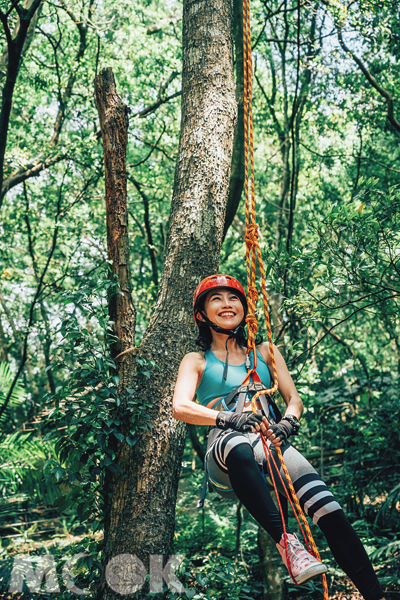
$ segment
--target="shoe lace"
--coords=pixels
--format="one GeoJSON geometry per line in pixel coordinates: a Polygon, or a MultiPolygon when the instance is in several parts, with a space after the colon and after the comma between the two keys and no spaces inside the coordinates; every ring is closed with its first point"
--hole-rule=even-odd
{"type": "Polygon", "coordinates": [[[292,567],[298,568],[302,568],[307,563],[311,562],[313,558],[310,554],[300,542],[296,538],[294,539],[288,540],[288,550],[290,563],[292,567]]]}

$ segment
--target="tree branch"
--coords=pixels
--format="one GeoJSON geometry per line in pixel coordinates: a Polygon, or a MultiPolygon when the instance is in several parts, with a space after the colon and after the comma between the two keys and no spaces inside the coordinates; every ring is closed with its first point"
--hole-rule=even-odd
{"type": "MultiPolygon", "coordinates": [[[[20,17],[20,22],[18,32],[14,40],[12,40],[7,21],[7,16],[3,13],[0,14],[0,19],[3,25],[7,39],[8,47],[8,59],[6,79],[2,95],[2,104],[0,114],[0,189],[2,189],[4,174],[4,164],[9,122],[11,111],[14,90],[21,62],[21,56],[24,44],[31,21],[42,0],[33,0],[29,10],[20,9],[19,13],[20,17]]],[[[2,202],[2,198],[0,195],[0,209],[2,202]]]]}
{"type": "Polygon", "coordinates": [[[158,150],[160,152],[169,160],[175,162],[175,158],[168,155],[168,154],[164,149],[160,147],[156,144],[155,145],[150,143],[136,135],[137,134],[132,134],[132,138],[133,137],[137,140],[145,145],[158,150]]]}
{"type": "Polygon", "coordinates": [[[400,294],[397,293],[390,296],[385,297],[358,308],[349,315],[336,323],[326,330],[325,334],[319,339],[309,348],[294,358],[291,362],[297,361],[299,358],[305,354],[308,354],[312,350],[328,335],[338,326],[347,321],[351,318],[356,314],[363,310],[364,310],[381,303],[394,298],[400,298],[400,294]]]}
{"type": "Polygon", "coordinates": [[[0,20],[3,26],[3,27],[5,34],[8,47],[8,50],[12,49],[12,39],[11,32],[8,26],[7,17],[8,16],[0,11],[0,20]]]}
{"type": "Polygon", "coordinates": [[[364,357],[353,349],[350,344],[349,344],[341,338],[335,333],[331,330],[321,321],[320,324],[324,330],[326,332],[338,343],[347,349],[351,356],[355,357],[359,361],[361,365],[367,380],[369,380],[369,374],[366,361],[364,357]]]}
{"type": "Polygon", "coordinates": [[[164,104],[177,97],[181,96],[182,91],[178,91],[166,97],[162,98],[160,98],[156,101],[142,110],[137,113],[136,113],[132,116],[142,118],[154,112],[160,106],[164,104]]]}
{"type": "Polygon", "coordinates": [[[257,83],[267,103],[278,137],[281,142],[281,144],[285,144],[288,140],[286,140],[285,135],[280,124],[276,115],[274,104],[276,85],[274,87],[274,83],[276,84],[275,74],[273,74],[273,94],[270,101],[258,77],[256,71],[254,74],[257,83]]]}
{"type": "Polygon", "coordinates": [[[4,180],[0,193],[0,201],[10,189],[32,177],[39,175],[44,170],[66,158],[65,154],[47,157],[48,158],[43,161],[31,164],[25,167],[22,167],[10,175],[4,180]]]}
{"type": "MultiPolygon", "coordinates": [[[[300,18],[300,0],[297,0],[297,50],[296,73],[296,80],[295,91],[290,122],[291,135],[292,139],[292,167],[290,191],[289,214],[286,247],[287,253],[291,256],[291,244],[293,228],[294,212],[296,196],[295,188],[296,172],[296,158],[297,148],[295,130],[295,126],[299,127],[299,119],[296,119],[297,108],[297,98],[299,89],[300,69],[300,29],[301,25],[300,18]]],[[[315,12],[313,16],[314,17],[311,28],[313,30],[313,22],[315,25],[315,12]]]]}
{"type": "Polygon", "coordinates": [[[158,144],[160,141],[164,133],[165,133],[166,127],[165,123],[163,123],[163,129],[159,137],[154,145],[150,144],[151,148],[151,149],[147,156],[143,159],[136,163],[129,165],[128,164],[128,168],[135,168],[147,161],[158,146],[158,144]]]}
{"type": "MultiPolygon", "coordinates": [[[[55,385],[53,375],[51,369],[50,352],[52,340],[51,339],[51,333],[49,320],[47,311],[44,305],[42,297],[39,301],[40,310],[45,328],[46,332],[46,337],[43,346],[46,368],[46,372],[51,393],[55,394],[55,385]]],[[[37,285],[39,282],[39,270],[34,250],[34,245],[29,216],[30,209],[28,192],[26,184],[24,182],[23,186],[26,208],[24,218],[27,226],[28,246],[35,278],[37,285]]]]}
{"type": "MultiPolygon", "coordinates": [[[[80,39],[79,47],[75,57],[73,70],[69,77],[63,95],[59,89],[59,107],[55,122],[53,135],[50,144],[51,148],[57,145],[61,131],[62,126],[65,119],[66,107],[67,103],[72,96],[73,86],[75,82],[80,62],[85,52],[87,45],[87,25],[85,26],[82,21],[77,20],[69,9],[65,5],[62,1],[62,6],[76,26],[78,30],[80,39]]],[[[54,49],[56,61],[57,61],[57,56],[56,51],[54,49]]]]}
{"type": "Polygon", "coordinates": [[[116,356],[122,351],[134,345],[136,314],[131,295],[131,280],[129,258],[128,216],[127,203],[126,154],[129,121],[128,116],[128,108],[122,101],[117,92],[114,76],[111,68],[107,68],[100,71],[94,80],[96,104],[99,116],[103,143],[106,201],[107,237],[108,256],[112,264],[112,272],[116,277],[122,293],[110,296],[108,302],[110,319],[114,322],[113,330],[117,338],[112,347],[112,355],[116,356]]]}
{"type": "Polygon", "coordinates": [[[387,119],[398,132],[400,132],[400,123],[394,116],[394,105],[393,98],[389,92],[381,86],[364,65],[358,56],[344,43],[341,27],[337,26],[337,30],[339,42],[342,48],[351,59],[355,62],[370,84],[386,101],[387,105],[387,119]]]}
{"type": "Polygon", "coordinates": [[[148,247],[152,269],[153,280],[156,287],[158,290],[158,271],[155,253],[149,215],[149,201],[147,195],[143,192],[141,184],[135,180],[135,179],[128,175],[128,179],[135,186],[141,197],[143,202],[144,212],[144,222],[148,243],[148,247]]]}
{"type": "Polygon", "coordinates": [[[21,362],[12,382],[4,403],[0,410],[0,419],[6,409],[16,384],[20,375],[24,368],[27,358],[28,341],[30,333],[30,329],[33,323],[34,317],[34,310],[39,299],[42,290],[44,279],[51,261],[53,254],[55,250],[58,232],[58,220],[61,210],[62,189],[65,180],[63,179],[59,192],[52,243],[50,251],[44,268],[39,280],[35,295],[31,304],[29,313],[29,317],[23,344],[23,352],[21,362]]]}
{"type": "Polygon", "coordinates": [[[223,239],[224,239],[237,211],[242,194],[244,183],[244,85],[243,62],[243,4],[242,0],[234,0],[234,44],[236,64],[236,87],[235,92],[238,109],[238,115],[234,134],[229,191],[224,223],[223,239]]]}
{"type": "Polygon", "coordinates": [[[15,7],[16,7],[20,0],[15,0],[15,1],[10,8],[6,13],[5,15],[7,18],[15,7]]]}

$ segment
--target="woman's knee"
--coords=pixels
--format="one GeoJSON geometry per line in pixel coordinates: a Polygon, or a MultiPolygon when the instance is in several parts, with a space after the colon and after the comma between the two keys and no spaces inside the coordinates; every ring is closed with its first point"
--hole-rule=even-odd
{"type": "Polygon", "coordinates": [[[243,468],[248,468],[254,465],[257,465],[251,445],[245,437],[242,442],[237,444],[230,449],[226,456],[225,461],[228,468],[234,463],[235,465],[239,465],[243,468]]]}
{"type": "Polygon", "coordinates": [[[319,524],[320,519],[335,512],[342,510],[332,493],[316,472],[307,474],[294,483],[295,490],[303,510],[312,519],[315,524],[319,524]]]}
{"type": "Polygon", "coordinates": [[[220,437],[214,445],[212,453],[215,461],[219,467],[226,471],[227,467],[227,460],[230,454],[233,452],[233,456],[241,455],[241,452],[237,453],[236,448],[243,446],[251,448],[249,441],[244,435],[238,432],[231,432],[220,437]]]}

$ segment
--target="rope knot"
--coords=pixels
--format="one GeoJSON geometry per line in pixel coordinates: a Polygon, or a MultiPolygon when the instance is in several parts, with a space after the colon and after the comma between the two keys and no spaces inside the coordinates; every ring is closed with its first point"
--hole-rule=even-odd
{"type": "Polygon", "coordinates": [[[255,336],[258,330],[258,321],[255,315],[253,314],[248,314],[246,317],[246,323],[248,327],[249,331],[252,336],[255,336]]]}
{"type": "Polygon", "coordinates": [[[257,244],[259,235],[258,230],[258,226],[255,222],[255,224],[251,224],[247,227],[245,237],[245,241],[248,246],[253,246],[257,244]]]}
{"type": "Polygon", "coordinates": [[[255,304],[258,300],[258,292],[256,288],[257,287],[252,286],[248,288],[248,295],[255,304]]]}

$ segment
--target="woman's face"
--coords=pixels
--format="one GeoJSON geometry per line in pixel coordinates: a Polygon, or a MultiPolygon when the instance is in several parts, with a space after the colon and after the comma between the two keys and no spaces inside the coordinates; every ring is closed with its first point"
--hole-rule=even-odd
{"type": "Polygon", "coordinates": [[[225,288],[217,288],[208,293],[205,300],[204,311],[210,321],[225,329],[233,329],[241,323],[244,317],[244,309],[239,297],[232,290],[225,288]]]}

